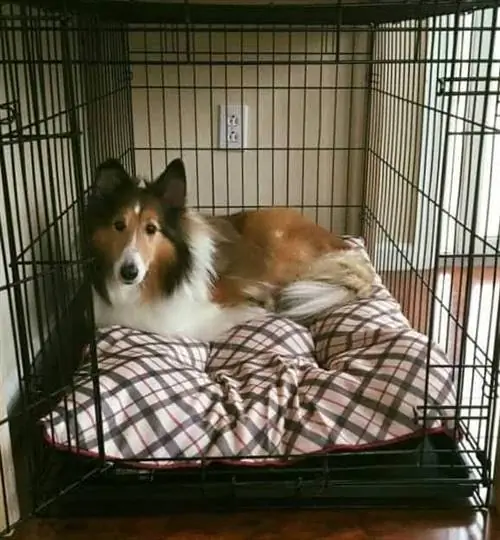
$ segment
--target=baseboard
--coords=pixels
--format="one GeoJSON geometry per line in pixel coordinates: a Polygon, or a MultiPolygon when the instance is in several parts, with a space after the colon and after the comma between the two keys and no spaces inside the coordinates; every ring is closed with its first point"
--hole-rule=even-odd
{"type": "MultiPolygon", "coordinates": [[[[432,250],[423,248],[408,242],[402,242],[396,243],[387,239],[386,241],[375,244],[374,249],[370,250],[372,262],[378,272],[394,272],[423,271],[435,268],[434,254],[432,250]]],[[[439,258],[437,268],[467,267],[468,263],[468,257],[452,257],[445,254],[439,258]]],[[[483,256],[475,256],[473,266],[483,267],[495,266],[497,258],[494,253],[487,253],[483,256]]]]}
{"type": "Polygon", "coordinates": [[[376,244],[372,256],[372,261],[375,267],[378,272],[390,272],[397,271],[401,272],[430,269],[433,265],[432,254],[423,253],[424,250],[417,250],[413,243],[405,242],[400,242],[396,243],[388,240],[376,244]]]}

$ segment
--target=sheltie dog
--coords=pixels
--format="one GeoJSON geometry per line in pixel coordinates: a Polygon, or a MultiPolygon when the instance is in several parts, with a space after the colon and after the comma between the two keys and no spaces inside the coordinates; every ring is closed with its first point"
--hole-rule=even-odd
{"type": "Polygon", "coordinates": [[[91,275],[94,298],[95,321],[97,326],[120,325],[163,335],[211,341],[238,325],[269,312],[304,323],[332,307],[370,294],[374,276],[373,268],[363,255],[340,238],[291,209],[275,208],[241,212],[221,217],[208,217],[186,208],[186,172],[181,158],[171,161],[164,172],[155,180],[142,186],[140,180],[128,174],[118,160],[108,159],[97,168],[92,189],[85,208],[85,232],[87,253],[91,259],[91,275]]]}

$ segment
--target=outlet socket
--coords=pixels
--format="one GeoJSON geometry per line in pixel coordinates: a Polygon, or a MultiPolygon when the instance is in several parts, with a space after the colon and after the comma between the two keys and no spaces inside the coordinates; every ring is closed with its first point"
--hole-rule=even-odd
{"type": "Polygon", "coordinates": [[[230,104],[226,105],[219,105],[219,149],[244,149],[247,145],[248,119],[248,106],[239,104],[230,104]]]}

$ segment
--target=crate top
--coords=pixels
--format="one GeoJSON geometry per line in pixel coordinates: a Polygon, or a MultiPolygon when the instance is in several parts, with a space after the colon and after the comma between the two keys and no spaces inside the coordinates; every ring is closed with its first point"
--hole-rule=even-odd
{"type": "Polygon", "coordinates": [[[475,9],[493,7],[498,4],[498,0],[316,0],[308,1],[301,0],[125,0],[30,0],[30,4],[51,9],[92,14],[109,21],[133,23],[213,24],[316,24],[365,25],[377,24],[424,18],[440,15],[458,13],[475,9]]]}

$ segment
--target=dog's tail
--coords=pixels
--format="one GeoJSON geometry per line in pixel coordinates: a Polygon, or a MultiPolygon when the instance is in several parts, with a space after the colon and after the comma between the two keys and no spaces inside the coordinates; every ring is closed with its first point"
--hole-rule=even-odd
{"type": "Polygon", "coordinates": [[[370,262],[362,252],[353,249],[351,250],[331,252],[317,259],[299,280],[288,285],[281,291],[277,304],[277,311],[283,316],[301,322],[305,322],[335,306],[343,305],[359,298],[367,297],[371,292],[376,274],[370,262]]]}

